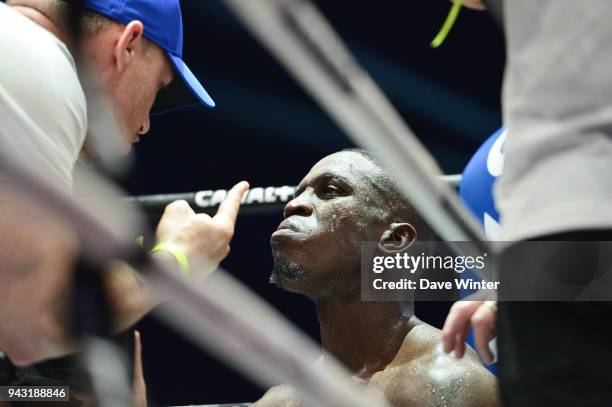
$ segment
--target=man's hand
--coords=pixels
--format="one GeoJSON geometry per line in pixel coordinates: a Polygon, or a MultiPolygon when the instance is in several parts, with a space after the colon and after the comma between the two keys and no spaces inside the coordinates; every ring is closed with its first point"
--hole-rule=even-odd
{"type": "MultiPolygon", "coordinates": [[[[482,0],[463,0],[462,3],[465,6],[472,9],[479,10],[484,10],[487,8],[486,7],[482,0]]],[[[450,0],[451,2],[455,2],[455,0],[450,0]]]]}
{"type": "Polygon", "coordinates": [[[465,350],[465,341],[470,324],[473,326],[476,349],[481,356],[485,364],[489,364],[493,362],[493,356],[489,347],[489,342],[495,337],[496,309],[496,301],[458,301],[452,306],[443,328],[443,350],[448,353],[453,352],[457,358],[463,357],[465,350]]]}
{"type": "Polygon", "coordinates": [[[175,201],[167,206],[158,226],[156,234],[158,243],[166,243],[175,246],[186,255],[193,268],[202,268],[210,273],[216,269],[221,261],[229,254],[230,248],[229,244],[233,236],[235,224],[242,197],[249,187],[248,183],[244,181],[231,188],[225,200],[221,204],[215,216],[212,217],[206,214],[196,214],[186,201],[175,201]]]}

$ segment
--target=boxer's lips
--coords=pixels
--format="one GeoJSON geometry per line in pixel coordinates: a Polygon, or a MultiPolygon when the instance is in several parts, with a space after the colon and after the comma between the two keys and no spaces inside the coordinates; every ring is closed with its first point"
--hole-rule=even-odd
{"type": "Polygon", "coordinates": [[[272,239],[281,237],[282,236],[290,236],[305,235],[305,233],[301,231],[298,227],[291,223],[283,221],[272,235],[271,237],[272,239]]]}

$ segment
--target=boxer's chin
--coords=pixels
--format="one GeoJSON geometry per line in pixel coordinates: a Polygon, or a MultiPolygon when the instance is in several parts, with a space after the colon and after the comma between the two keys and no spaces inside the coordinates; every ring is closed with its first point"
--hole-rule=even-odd
{"type": "Polygon", "coordinates": [[[270,283],[274,284],[278,287],[293,292],[299,292],[298,285],[299,287],[301,281],[305,278],[305,273],[303,268],[298,264],[289,260],[288,258],[281,256],[274,256],[274,267],[270,279],[270,283]]]}

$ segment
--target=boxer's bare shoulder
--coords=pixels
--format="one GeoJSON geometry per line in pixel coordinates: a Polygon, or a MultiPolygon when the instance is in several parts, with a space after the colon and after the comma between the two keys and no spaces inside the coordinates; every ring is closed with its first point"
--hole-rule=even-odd
{"type": "Polygon", "coordinates": [[[480,362],[474,351],[470,347],[462,359],[457,359],[443,352],[441,345],[441,331],[424,323],[418,323],[407,335],[394,360],[383,370],[374,374],[370,379],[367,386],[368,392],[381,394],[394,406],[434,406],[490,407],[499,405],[496,379],[480,362]]]}
{"type": "MultiPolygon", "coordinates": [[[[383,396],[391,406],[402,407],[418,406],[473,407],[495,407],[499,405],[496,379],[481,363],[473,350],[468,348],[463,359],[457,359],[443,352],[441,345],[441,331],[414,318],[414,326],[406,336],[394,359],[383,369],[367,380],[366,391],[374,396],[383,396]]],[[[297,395],[287,384],[270,389],[254,406],[259,407],[300,407],[297,395]]]]}

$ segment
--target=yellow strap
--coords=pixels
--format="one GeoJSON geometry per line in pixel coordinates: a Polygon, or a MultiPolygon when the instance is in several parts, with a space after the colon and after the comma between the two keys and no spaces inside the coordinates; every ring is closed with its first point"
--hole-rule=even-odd
{"type": "Polygon", "coordinates": [[[151,253],[155,253],[163,251],[166,251],[173,255],[177,262],[183,274],[188,275],[190,274],[190,265],[187,257],[184,252],[173,245],[166,243],[159,243],[155,245],[151,251],[151,253]]]}
{"type": "Polygon", "coordinates": [[[435,37],[430,44],[432,48],[438,48],[444,42],[456,21],[460,12],[462,5],[462,0],[455,0],[443,25],[438,33],[435,37]]]}

